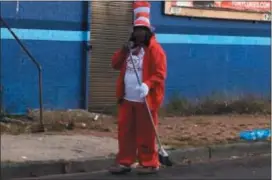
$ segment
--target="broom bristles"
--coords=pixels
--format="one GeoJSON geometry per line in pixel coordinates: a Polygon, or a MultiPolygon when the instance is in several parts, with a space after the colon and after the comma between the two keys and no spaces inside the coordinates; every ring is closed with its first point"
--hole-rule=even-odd
{"type": "Polygon", "coordinates": [[[165,155],[159,154],[159,160],[162,165],[168,166],[172,166],[173,164],[168,155],[164,154],[165,155]]]}

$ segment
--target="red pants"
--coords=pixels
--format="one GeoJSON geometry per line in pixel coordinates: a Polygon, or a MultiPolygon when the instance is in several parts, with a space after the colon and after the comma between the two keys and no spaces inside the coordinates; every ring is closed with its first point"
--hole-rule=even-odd
{"type": "MultiPolygon", "coordinates": [[[[124,100],[119,107],[118,124],[118,134],[119,152],[117,158],[117,163],[124,165],[132,165],[138,158],[140,165],[150,167],[158,167],[159,165],[157,148],[156,147],[156,142],[154,130],[150,121],[148,112],[144,103],[133,102],[124,100]]],[[[158,117],[157,112],[152,111],[152,114],[155,125],[157,125],[158,121],[158,117]]]]}

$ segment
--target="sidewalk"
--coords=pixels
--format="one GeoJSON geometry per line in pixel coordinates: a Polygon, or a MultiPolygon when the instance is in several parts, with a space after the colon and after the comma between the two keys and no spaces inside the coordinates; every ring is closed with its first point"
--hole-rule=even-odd
{"type": "MultiPolygon", "coordinates": [[[[11,130],[17,130],[24,133],[15,136],[11,135],[9,130],[5,131],[1,131],[1,161],[8,162],[42,161],[55,160],[65,160],[82,159],[112,155],[117,152],[117,126],[115,117],[100,116],[99,120],[93,120],[95,114],[79,110],[61,111],[49,111],[44,113],[44,122],[49,125],[48,133],[38,134],[32,134],[28,132],[31,126],[31,122],[27,124],[3,124],[11,130]],[[75,122],[76,126],[74,130],[70,131],[65,130],[66,124],[72,120],[75,122]],[[58,130],[53,129],[58,127],[58,130]]],[[[160,120],[159,130],[162,141],[165,145],[176,148],[201,147],[214,144],[230,144],[239,142],[239,131],[248,130],[256,128],[266,128],[270,127],[270,116],[234,115],[225,115],[223,116],[202,116],[180,117],[167,117],[160,120]]],[[[34,119],[37,119],[38,114],[34,112],[34,115],[28,115],[34,119]]]]}
{"type": "Polygon", "coordinates": [[[100,137],[81,135],[38,135],[32,134],[34,135],[20,135],[16,136],[8,135],[1,135],[1,162],[5,162],[10,161],[14,162],[35,161],[62,160],[85,159],[93,158],[94,157],[107,156],[111,154],[116,153],[117,149],[117,140],[107,137],[100,137]]]}
{"type": "MultiPolygon", "coordinates": [[[[6,179],[28,177],[34,177],[58,174],[64,174],[101,171],[108,167],[114,163],[114,155],[117,150],[117,144],[116,140],[108,137],[96,137],[89,135],[20,135],[16,136],[8,135],[1,135],[1,178],[6,179]]],[[[193,164],[199,162],[207,162],[221,159],[243,157],[249,157],[257,155],[266,154],[271,152],[271,146],[270,142],[254,142],[250,143],[237,143],[226,145],[212,146],[208,146],[196,148],[185,148],[169,151],[170,158],[175,165],[184,164],[193,164]]]]}
{"type": "MultiPolygon", "coordinates": [[[[40,134],[32,134],[28,131],[32,126],[31,122],[25,123],[2,123],[1,132],[1,175],[6,178],[43,176],[53,174],[59,174],[100,171],[110,166],[114,161],[114,156],[117,151],[118,144],[116,139],[117,131],[116,119],[113,117],[102,116],[97,120],[93,119],[93,114],[73,111],[55,113],[47,112],[44,114],[47,129],[46,133],[40,134]],[[72,130],[67,130],[66,126],[72,119],[76,127],[72,130]],[[13,132],[20,135],[9,135],[13,132]]],[[[242,130],[248,130],[256,128],[265,128],[270,127],[270,117],[266,116],[232,115],[226,115],[224,116],[206,116],[176,117],[162,118],[160,122],[159,130],[163,143],[169,147],[173,147],[173,151],[169,151],[170,157],[175,164],[185,163],[192,164],[199,161],[209,161],[217,159],[232,158],[270,153],[271,149],[270,140],[263,142],[240,142],[238,133],[242,130]]]]}

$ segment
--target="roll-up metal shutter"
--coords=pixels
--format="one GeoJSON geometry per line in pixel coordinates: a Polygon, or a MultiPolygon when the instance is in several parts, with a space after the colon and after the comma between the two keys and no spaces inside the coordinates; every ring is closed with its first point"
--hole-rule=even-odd
{"type": "Polygon", "coordinates": [[[118,74],[119,73],[111,68],[111,58],[115,50],[119,48],[126,42],[127,42],[131,31],[132,25],[133,16],[132,3],[131,1],[92,1],[91,4],[92,11],[91,12],[91,40],[92,50],[90,58],[89,81],[89,110],[94,111],[103,109],[106,107],[116,105],[115,90],[115,85],[118,74]]]}

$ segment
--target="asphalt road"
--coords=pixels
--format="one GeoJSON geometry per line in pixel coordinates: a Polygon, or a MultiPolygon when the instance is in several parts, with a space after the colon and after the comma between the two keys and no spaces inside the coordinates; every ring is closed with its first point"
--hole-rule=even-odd
{"type": "MultiPolygon", "coordinates": [[[[132,180],[159,179],[201,179],[241,179],[271,179],[271,156],[250,157],[242,159],[228,160],[213,162],[199,164],[189,165],[182,165],[169,168],[162,169],[158,174],[154,175],[150,175],[140,176],[133,172],[129,174],[125,175],[118,176],[114,176],[105,171],[98,172],[92,173],[82,173],[67,175],[61,175],[36,178],[32,178],[32,180],[80,180],[93,180],[98,179],[119,180],[134,179],[132,180]]],[[[29,177],[28,180],[31,180],[29,177]]]]}

